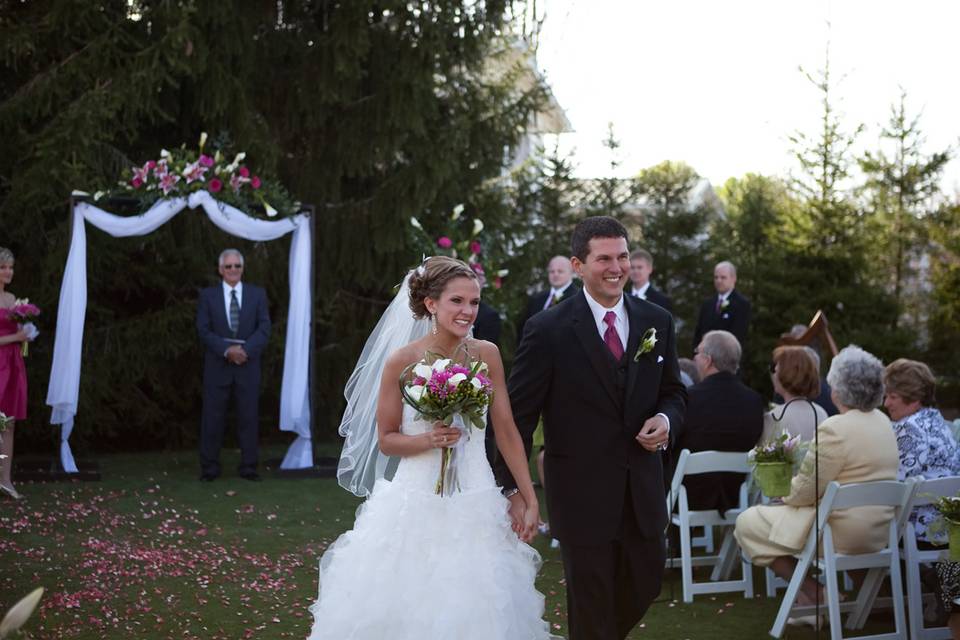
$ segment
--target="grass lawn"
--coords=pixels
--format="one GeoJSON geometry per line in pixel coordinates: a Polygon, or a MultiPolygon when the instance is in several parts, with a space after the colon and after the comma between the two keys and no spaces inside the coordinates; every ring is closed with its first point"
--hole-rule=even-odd
{"type": "MultiPolygon", "coordinates": [[[[213,483],[199,483],[195,451],[171,453],[113,455],[100,457],[103,481],[83,483],[20,484],[25,501],[0,500],[0,613],[36,586],[45,587],[43,601],[20,637],[37,639],[166,638],[238,639],[243,638],[305,638],[312,622],[308,608],[316,595],[317,561],[328,544],[351,525],[359,500],[341,489],[333,479],[279,479],[264,473],[264,482],[252,483],[230,476],[239,454],[225,451],[225,477],[213,483]]],[[[682,604],[678,571],[670,571],[659,603],[654,604],[642,624],[629,637],[634,640],[766,638],[779,602],[760,597],[748,601],[735,594],[698,597],[692,605],[682,604]]],[[[565,596],[559,555],[542,536],[535,544],[545,560],[537,584],[547,599],[546,616],[557,634],[565,635],[565,596]]],[[[813,630],[788,628],[786,639],[815,638],[813,630]]],[[[892,629],[892,620],[868,624],[868,630],[892,629]]],[[[761,573],[757,571],[756,590],[762,592],[761,573]]]]}

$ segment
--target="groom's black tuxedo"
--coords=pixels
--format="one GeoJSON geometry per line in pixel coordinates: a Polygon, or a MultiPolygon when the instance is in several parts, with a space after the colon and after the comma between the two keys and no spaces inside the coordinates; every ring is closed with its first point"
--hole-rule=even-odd
{"type": "MultiPolygon", "coordinates": [[[[567,302],[535,315],[528,321],[514,361],[508,386],[514,417],[529,455],[534,430],[541,412],[544,419],[546,495],[552,533],[561,543],[567,576],[571,639],[625,637],[659,591],[663,562],[663,537],[666,519],[661,455],[644,450],[634,439],[647,419],[661,412],[670,419],[671,435],[681,428],[687,395],[680,378],[672,316],[661,307],[627,295],[623,297],[629,324],[627,349],[618,363],[604,343],[582,290],[567,302]],[[584,562],[580,555],[572,565],[566,554],[612,546],[597,563],[584,562]],[[611,621],[587,618],[590,611],[610,611],[609,597],[617,602],[612,632],[598,629],[611,621]],[[656,328],[657,341],[653,350],[634,359],[645,331],[656,328]],[[636,564],[629,549],[645,548],[646,559],[636,564]],[[581,576],[580,566],[603,566],[612,557],[607,569],[594,568],[581,576]]],[[[516,485],[502,458],[496,464],[497,478],[506,489],[516,485]]]]}

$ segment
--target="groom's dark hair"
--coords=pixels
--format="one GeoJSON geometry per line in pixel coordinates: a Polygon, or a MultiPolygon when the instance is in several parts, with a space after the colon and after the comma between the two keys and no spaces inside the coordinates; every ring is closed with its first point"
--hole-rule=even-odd
{"type": "Polygon", "coordinates": [[[617,219],[607,216],[595,216],[586,218],[577,224],[572,234],[571,241],[571,253],[585,263],[589,252],[589,241],[595,238],[616,238],[623,237],[629,243],[627,229],[617,219]]]}

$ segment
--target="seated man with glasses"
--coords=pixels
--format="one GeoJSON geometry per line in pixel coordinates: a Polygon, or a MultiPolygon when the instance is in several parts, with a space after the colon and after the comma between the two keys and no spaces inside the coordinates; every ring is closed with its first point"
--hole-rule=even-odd
{"type": "Polygon", "coordinates": [[[241,478],[258,482],[258,408],[261,354],[269,338],[271,325],[267,297],[263,288],[241,282],[244,264],[243,256],[237,249],[226,249],[219,257],[220,284],[203,289],[200,294],[196,322],[199,336],[204,346],[203,403],[200,440],[201,481],[212,481],[220,475],[219,453],[222,445],[227,408],[232,395],[237,417],[237,439],[242,453],[238,470],[241,478]]]}

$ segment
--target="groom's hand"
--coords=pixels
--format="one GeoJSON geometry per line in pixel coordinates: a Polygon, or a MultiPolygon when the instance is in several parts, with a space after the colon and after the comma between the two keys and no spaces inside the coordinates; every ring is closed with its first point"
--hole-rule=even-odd
{"type": "Polygon", "coordinates": [[[508,499],[510,504],[508,511],[511,521],[512,530],[523,540],[525,506],[525,501],[519,493],[515,493],[508,499]]]}
{"type": "Polygon", "coordinates": [[[646,420],[636,438],[637,442],[645,449],[651,452],[654,452],[663,447],[669,442],[669,430],[667,421],[662,415],[656,415],[646,420]]]}

